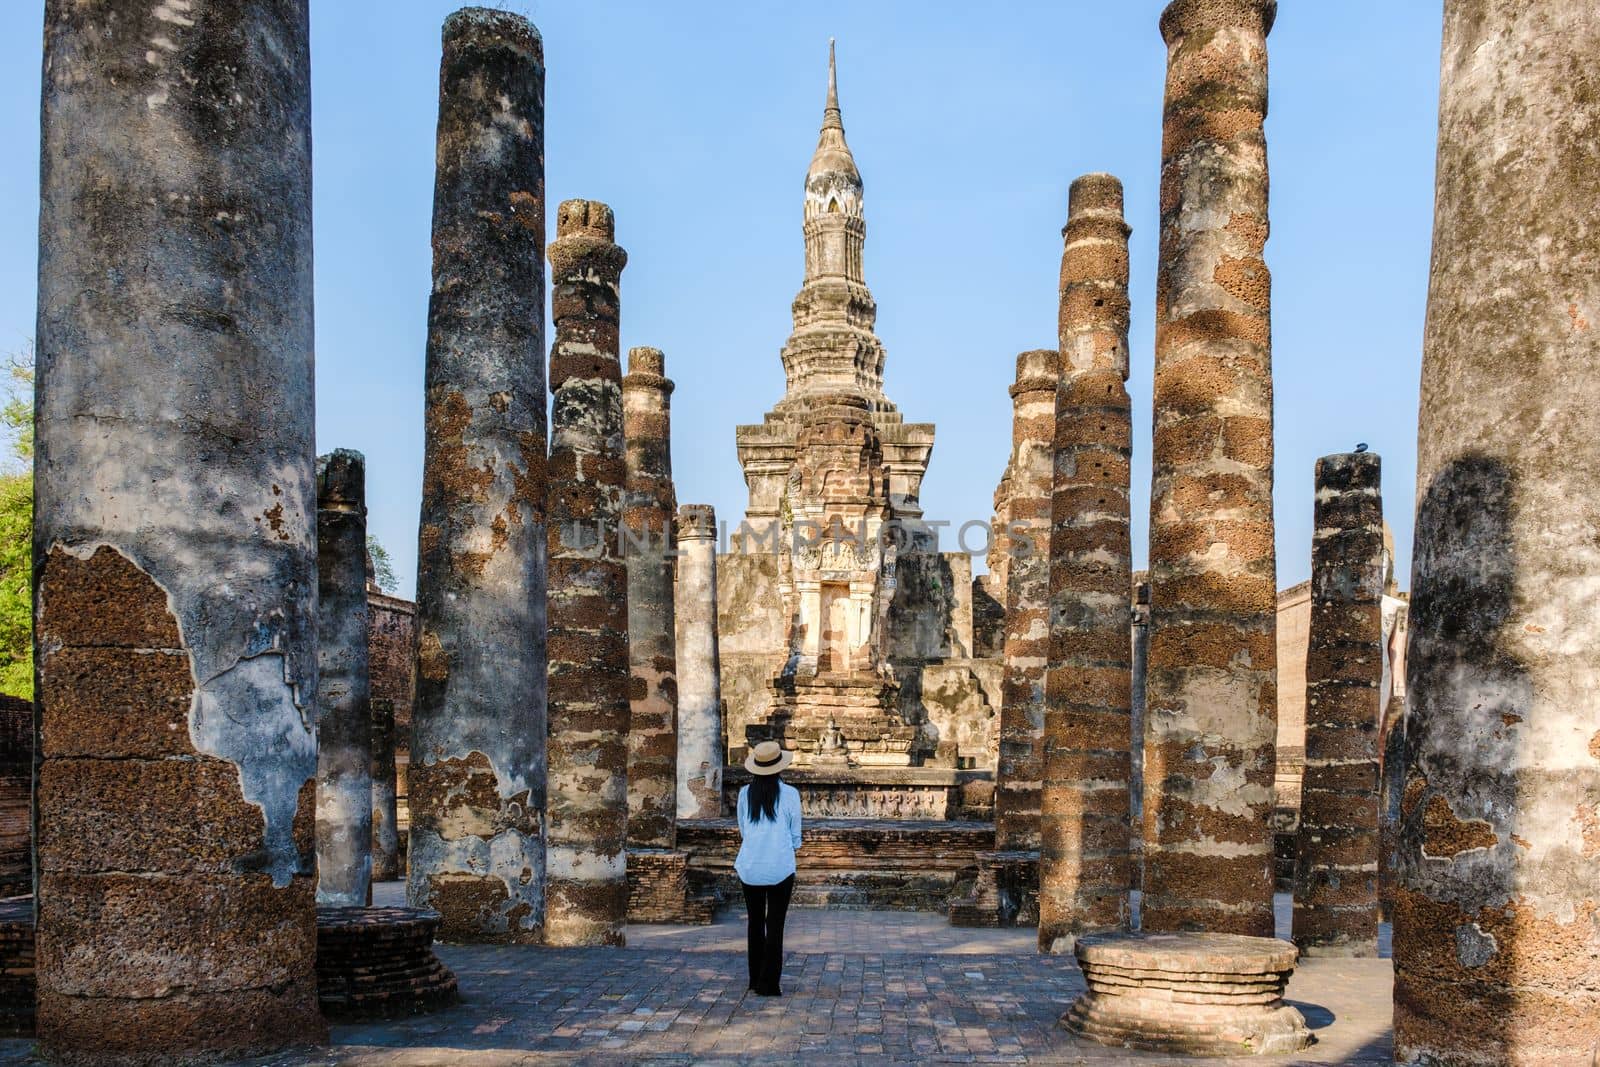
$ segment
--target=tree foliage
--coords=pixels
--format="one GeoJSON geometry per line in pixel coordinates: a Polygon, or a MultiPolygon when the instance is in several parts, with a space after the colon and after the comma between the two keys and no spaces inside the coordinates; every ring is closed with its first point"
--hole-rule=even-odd
{"type": "Polygon", "coordinates": [[[399,586],[390,555],[375,535],[369,534],[367,538],[367,551],[372,564],[373,580],[384,593],[393,595],[399,586]]]}
{"type": "Polygon", "coordinates": [[[33,407],[32,401],[33,371],[32,352],[11,357],[10,376],[0,414],[0,430],[7,436],[10,455],[0,474],[0,692],[31,700],[33,695],[32,625],[33,407]]]}

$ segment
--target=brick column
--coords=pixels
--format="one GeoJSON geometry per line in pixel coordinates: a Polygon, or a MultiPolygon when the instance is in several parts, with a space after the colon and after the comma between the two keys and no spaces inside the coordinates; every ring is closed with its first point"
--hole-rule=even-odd
{"type": "Polygon", "coordinates": [[[1270,278],[1262,257],[1268,233],[1266,145],[1262,127],[1267,105],[1267,35],[1276,12],[1275,0],[1174,0],[1159,21],[1169,52],[1164,128],[1157,305],[1150,555],[1151,610],[1145,760],[1143,929],[1154,932],[1189,929],[1263,936],[1273,934],[1271,816],[1275,765],[1275,610],[1270,278]]]}
{"type": "Polygon", "coordinates": [[[1600,571],[1600,318],[1600,175],[1593,134],[1600,125],[1600,12],[1593,4],[1542,0],[1447,0],[1445,7],[1434,245],[1421,385],[1417,507],[1407,677],[1406,765],[1394,934],[1396,1060],[1407,1063],[1587,1065],[1600,1039],[1600,615],[1595,580],[1600,571]]]}
{"type": "Polygon", "coordinates": [[[1379,455],[1367,452],[1329,455],[1317,461],[1311,589],[1311,611],[1306,680],[1306,751],[1294,886],[1294,939],[1304,955],[1377,956],[1380,683],[1383,670],[1382,598],[1386,568],[1379,455]]]}
{"type": "Polygon", "coordinates": [[[626,906],[627,755],[630,713],[627,574],[619,543],[625,475],[619,331],[619,284],[627,253],[614,242],[614,216],[604,203],[570,199],[559,206],[556,240],[549,246],[556,336],[550,359],[550,384],[553,395],[549,501],[550,629],[549,706],[549,892],[545,940],[552,945],[623,944],[626,906]]]}
{"type": "Polygon", "coordinates": [[[1013,437],[1005,511],[1007,564],[1002,695],[995,801],[996,849],[1030,850],[1039,848],[1045,672],[1049,648],[1050,522],[1053,443],[1059,354],[1053,350],[1033,350],[1017,356],[1016,379],[1009,392],[1013,400],[1013,437]]]}
{"type": "Polygon", "coordinates": [[[361,453],[342,449],[318,458],[318,629],[319,651],[317,796],[316,801],[317,903],[330,906],[363,908],[369,904],[372,869],[372,729],[370,699],[366,573],[365,461],[361,453]]]}
{"type": "Polygon", "coordinates": [[[1131,413],[1125,382],[1129,372],[1128,226],[1124,220],[1122,185],[1113,175],[1090,174],[1072,183],[1061,270],[1059,318],[1061,379],[1055,398],[1054,470],[1049,542],[1050,634],[1046,705],[1039,942],[1042,952],[1069,949],[1077,933],[1126,925],[1129,918],[1130,854],[1129,799],[1132,692],[1130,497],[1131,413]]]}
{"type": "Polygon", "coordinates": [[[664,376],[664,355],[655,348],[632,348],[629,354],[629,372],[622,382],[624,432],[626,447],[625,546],[627,561],[629,653],[632,671],[628,759],[628,842],[633,847],[673,848],[676,822],[677,699],[674,586],[676,570],[673,530],[676,506],[671,467],[670,401],[673,383],[664,376]]]}
{"type": "Polygon", "coordinates": [[[395,709],[392,699],[373,697],[371,725],[372,755],[372,877],[374,881],[394,880],[404,877],[404,856],[399,843],[398,822],[395,709]]]}
{"type": "Polygon", "coordinates": [[[433,224],[433,276],[426,363],[426,427],[419,551],[415,698],[408,779],[410,817],[408,901],[441,912],[440,938],[458,941],[539,941],[545,898],[545,858],[541,819],[545,794],[545,412],[543,350],[543,60],[541,39],[530,22],[509,13],[469,7],[446,18],[443,31],[433,224]]]}
{"type": "Polygon", "coordinates": [[[678,508],[676,605],[678,692],[677,818],[715,818],[721,815],[722,775],[724,760],[717,621],[717,523],[712,506],[687,504],[678,508]]]}
{"type": "Polygon", "coordinates": [[[36,782],[38,1031],[43,1055],[58,1063],[185,1061],[251,1055],[324,1037],[315,984],[314,832],[317,660],[309,26],[306,0],[242,0],[177,19],[163,6],[103,0],[49,0],[44,15],[34,546],[39,767],[36,782]]]}

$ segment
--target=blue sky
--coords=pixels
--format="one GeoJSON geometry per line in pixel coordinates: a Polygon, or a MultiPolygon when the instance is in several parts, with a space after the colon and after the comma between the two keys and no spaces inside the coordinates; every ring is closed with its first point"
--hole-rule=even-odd
{"type": "MultiPolygon", "coordinates": [[[[1068,184],[1078,174],[1106,169],[1125,181],[1132,234],[1135,565],[1145,560],[1160,121],[1165,52],[1156,26],[1162,0],[1063,0],[979,6],[924,0],[791,4],[590,1],[506,5],[532,18],[545,38],[549,203],[578,196],[610,202],[631,261],[623,277],[623,344],[662,347],[674,381],[674,464],[679,501],[708,503],[736,523],[747,498],[734,451],[734,424],[758,421],[784,388],[778,353],[790,329],[789,306],[802,276],[801,191],[823,108],[828,37],[837,36],[844,125],[866,184],[867,277],[878,301],[888,392],[910,421],[934,421],[939,433],[922,499],[930,519],[986,519],[1009,445],[1009,385],[1018,351],[1054,345],[1057,277],[1068,184]]],[[[1384,504],[1409,573],[1418,380],[1429,252],[1442,0],[1285,0],[1271,38],[1271,165],[1279,585],[1308,577],[1314,459],[1365,442],[1384,456],[1384,504]]],[[[405,594],[413,588],[422,447],[422,387],[440,21],[457,5],[429,0],[313,0],[318,451],[353,446],[368,455],[370,526],[393,554],[405,594]]],[[[21,349],[35,332],[38,106],[42,2],[8,0],[0,19],[0,297],[0,352],[21,349]]]]}

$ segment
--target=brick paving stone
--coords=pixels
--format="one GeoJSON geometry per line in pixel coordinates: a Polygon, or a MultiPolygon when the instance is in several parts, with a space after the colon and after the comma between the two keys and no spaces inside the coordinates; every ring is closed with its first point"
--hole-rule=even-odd
{"type": "MultiPolygon", "coordinates": [[[[439,945],[439,956],[459,977],[461,1004],[422,1018],[333,1026],[333,1047],[250,1061],[253,1067],[342,1064],[357,1067],[516,1067],[551,1064],[787,1064],[803,1057],[831,1064],[988,1063],[1099,1064],[1107,1063],[1176,1064],[1193,1061],[1108,1049],[1080,1042],[1057,1028],[1057,1020],[1084,986],[1071,957],[1039,957],[1030,931],[951,929],[937,914],[792,911],[782,999],[746,997],[742,917],[724,917],[709,927],[629,927],[629,948],[548,949],[530,946],[439,945]]],[[[1287,991],[1320,1041],[1285,1063],[1358,1065],[1389,1063],[1391,969],[1388,959],[1303,961],[1287,991]]],[[[0,1067],[28,1062],[29,1042],[0,1041],[0,1067]]]]}

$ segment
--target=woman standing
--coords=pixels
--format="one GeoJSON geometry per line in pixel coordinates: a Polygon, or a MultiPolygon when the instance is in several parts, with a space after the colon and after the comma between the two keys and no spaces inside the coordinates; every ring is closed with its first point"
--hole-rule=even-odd
{"type": "Polygon", "coordinates": [[[756,744],[744,763],[753,780],[739,791],[737,813],[742,842],[735,864],[748,910],[749,989],[760,996],[781,996],[780,979],[783,960],[783,930],[795,879],[795,850],[801,846],[801,813],[799,791],[781,781],[778,774],[792,763],[795,755],[772,740],[756,744]]]}

